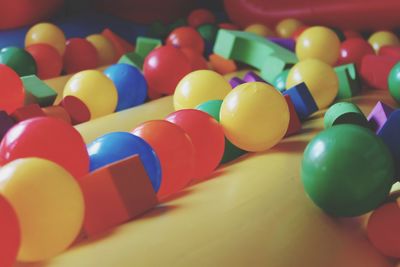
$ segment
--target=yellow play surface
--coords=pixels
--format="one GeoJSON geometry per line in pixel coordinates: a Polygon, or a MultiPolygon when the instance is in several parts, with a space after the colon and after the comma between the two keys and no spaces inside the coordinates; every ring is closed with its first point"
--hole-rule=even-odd
{"type": "MultiPolygon", "coordinates": [[[[35,264],[18,264],[17,267],[87,267],[180,266],[257,266],[280,267],[379,267],[394,266],[395,263],[378,253],[367,240],[364,228],[365,217],[346,219],[338,219],[327,216],[312,203],[304,192],[299,174],[302,153],[309,140],[323,128],[322,120],[323,112],[319,112],[303,125],[303,133],[285,139],[272,149],[263,153],[248,154],[229,164],[219,168],[210,179],[193,185],[166,202],[133,221],[120,226],[96,239],[77,244],[62,254],[49,261],[35,264]]],[[[117,131],[129,131],[142,122],[152,119],[161,119],[173,110],[171,97],[166,97],[135,108],[114,114],[77,126],[87,143],[108,132],[117,131]]],[[[368,113],[379,99],[391,105],[396,105],[386,91],[370,91],[352,100],[361,107],[364,112],[368,113]]],[[[62,80],[48,81],[56,88],[62,88],[62,80]]]]}

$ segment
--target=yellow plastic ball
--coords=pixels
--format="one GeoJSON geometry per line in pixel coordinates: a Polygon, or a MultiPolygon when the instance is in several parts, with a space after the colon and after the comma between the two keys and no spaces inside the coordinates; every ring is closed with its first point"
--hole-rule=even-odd
{"type": "Polygon", "coordinates": [[[296,45],[296,54],[299,60],[303,60],[312,58],[321,60],[330,65],[334,65],[337,61],[339,57],[340,49],[340,41],[338,37],[334,31],[328,28],[320,26],[315,26],[307,29],[301,34],[297,40],[296,45]]]}
{"type": "Polygon", "coordinates": [[[0,193],[6,197],[14,208],[19,219],[21,231],[21,244],[18,256],[18,261],[39,261],[48,259],[58,254],[69,247],[70,244],[75,240],[81,229],[84,217],[84,199],[79,185],[73,176],[67,171],[55,163],[44,159],[34,158],[26,158],[16,160],[7,164],[0,169],[0,193]]]}
{"type": "Polygon", "coordinates": [[[333,102],[337,95],[338,91],[338,79],[336,74],[333,68],[329,65],[319,60],[315,59],[306,59],[308,60],[301,61],[292,67],[292,68],[289,72],[286,83],[287,88],[294,86],[304,81],[311,93],[319,109],[322,109],[327,107],[333,102]]]}
{"type": "Polygon", "coordinates": [[[272,30],[271,30],[266,26],[262,24],[253,24],[248,26],[243,30],[246,32],[250,32],[257,35],[265,37],[273,36],[274,34],[272,30]]]}
{"type": "Polygon", "coordinates": [[[99,34],[93,34],[85,38],[96,48],[96,49],[98,53],[100,66],[108,65],[114,63],[115,59],[115,52],[113,44],[105,37],[103,35],[99,34]]]}
{"type": "Polygon", "coordinates": [[[301,26],[303,26],[303,23],[300,21],[296,19],[290,18],[286,19],[284,19],[279,22],[276,26],[276,33],[277,33],[279,37],[286,38],[290,38],[297,29],[301,26]]]}
{"type": "Polygon", "coordinates": [[[267,150],[279,142],[284,136],[288,128],[290,115],[287,103],[281,93],[271,86],[265,83],[259,82],[250,82],[238,86],[229,93],[223,101],[220,111],[220,122],[223,126],[226,137],[235,145],[243,150],[255,152],[267,150]]]}
{"type": "Polygon", "coordinates": [[[400,44],[399,39],[394,33],[387,31],[378,31],[373,34],[369,37],[368,41],[371,45],[377,54],[381,47],[389,45],[398,45],[400,44]]]}
{"type": "Polygon", "coordinates": [[[27,33],[25,37],[25,48],[33,44],[44,43],[53,46],[62,56],[65,50],[66,44],[66,40],[65,36],[63,32],[60,28],[53,24],[49,23],[40,23],[31,27],[27,33]]]}
{"type": "Polygon", "coordinates": [[[190,73],[185,76],[178,84],[175,91],[173,98],[175,110],[195,108],[198,105],[209,100],[222,100],[232,89],[229,83],[221,75],[216,72],[209,70],[199,70],[190,73]]]}
{"type": "Polygon", "coordinates": [[[64,87],[63,96],[73,95],[83,101],[87,106],[91,114],[91,119],[99,117],[113,113],[116,108],[118,100],[118,93],[112,81],[105,76],[102,72],[95,70],[86,70],[77,73],[70,78],[64,87]]]}

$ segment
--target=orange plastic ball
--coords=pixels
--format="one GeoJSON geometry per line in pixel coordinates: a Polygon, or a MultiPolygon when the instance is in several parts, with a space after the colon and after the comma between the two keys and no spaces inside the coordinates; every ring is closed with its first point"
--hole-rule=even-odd
{"type": "Polygon", "coordinates": [[[367,231],[368,237],[374,246],[382,253],[387,256],[398,258],[400,258],[400,208],[396,202],[392,202],[383,205],[374,211],[369,218],[367,227],[367,231]]]}
{"type": "Polygon", "coordinates": [[[154,120],[143,123],[132,131],[133,134],[138,136],[145,140],[153,149],[159,158],[162,172],[162,180],[160,188],[157,195],[162,198],[177,192],[187,186],[193,177],[195,153],[193,144],[188,134],[180,127],[168,121],[162,120],[154,120]]]}
{"type": "Polygon", "coordinates": [[[167,38],[166,43],[167,45],[171,45],[180,48],[189,48],[193,49],[199,53],[202,54],[204,51],[204,45],[205,47],[204,41],[202,37],[194,28],[190,27],[179,27],[172,31],[167,38]]]}

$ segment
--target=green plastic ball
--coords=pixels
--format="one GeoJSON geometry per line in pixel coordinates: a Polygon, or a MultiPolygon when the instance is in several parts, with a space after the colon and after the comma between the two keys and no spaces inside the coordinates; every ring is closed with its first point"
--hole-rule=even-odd
{"type": "Polygon", "coordinates": [[[400,103],[400,62],[399,62],[393,66],[388,77],[388,82],[389,92],[396,102],[400,103]]]}
{"type": "Polygon", "coordinates": [[[17,72],[19,76],[26,76],[36,74],[37,69],[36,67],[36,63],[33,57],[27,52],[23,49],[15,47],[7,47],[0,50],[0,64],[4,64],[11,68],[16,72],[17,72]]]}
{"type": "Polygon", "coordinates": [[[277,76],[276,77],[273,82],[273,85],[278,91],[283,92],[286,90],[286,81],[290,70],[288,69],[283,71],[277,76]]]}
{"type": "MultiPolygon", "coordinates": [[[[219,122],[220,121],[220,117],[219,115],[221,106],[223,101],[221,100],[209,100],[197,106],[196,109],[200,110],[206,113],[207,113],[219,122]]],[[[239,148],[234,145],[226,138],[225,139],[225,148],[223,156],[221,160],[221,164],[223,164],[231,161],[237,158],[246,153],[247,152],[239,148]]]]}
{"type": "Polygon", "coordinates": [[[386,199],[393,183],[395,174],[393,159],[387,147],[372,131],[356,125],[342,124],[325,130],[312,139],[306,148],[303,157],[301,175],[303,184],[306,192],[316,205],[329,214],[340,217],[359,216],[376,208],[386,199]]]}

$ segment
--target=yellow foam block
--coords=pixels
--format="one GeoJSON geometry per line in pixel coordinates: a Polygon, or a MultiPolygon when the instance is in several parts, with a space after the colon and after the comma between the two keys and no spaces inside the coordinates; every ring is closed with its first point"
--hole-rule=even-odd
{"type": "MultiPolygon", "coordinates": [[[[17,265],[17,267],[90,267],[173,266],[260,266],[283,267],[386,267],[394,264],[377,252],[368,241],[363,227],[366,217],[347,219],[337,219],[327,216],[308,199],[303,189],[299,175],[302,153],[309,140],[323,128],[322,113],[318,113],[305,123],[303,133],[286,139],[272,149],[263,153],[248,154],[232,163],[219,169],[209,180],[190,187],[174,198],[135,220],[119,227],[93,240],[86,241],[75,246],[53,259],[43,263],[17,265]]],[[[172,111],[172,97],[167,97],[138,107],[97,119],[77,127],[87,142],[107,132],[121,130],[130,130],[143,121],[162,118],[172,111]]],[[[365,112],[369,112],[378,99],[394,105],[387,92],[375,91],[353,99],[365,112]]]]}

